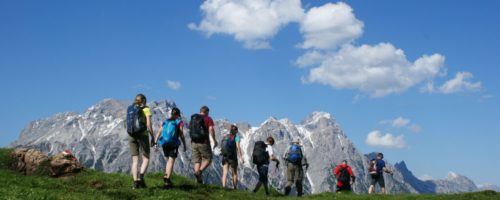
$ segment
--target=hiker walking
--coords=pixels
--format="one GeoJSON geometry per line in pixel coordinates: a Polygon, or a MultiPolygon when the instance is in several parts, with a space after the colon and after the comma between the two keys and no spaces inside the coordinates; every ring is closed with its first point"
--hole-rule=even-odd
{"type": "Polygon", "coordinates": [[[261,186],[264,186],[266,196],[269,196],[268,181],[268,172],[270,161],[276,161],[276,168],[279,168],[280,161],[274,156],[273,146],[275,142],[273,137],[267,137],[266,142],[260,141],[255,142],[255,143],[252,155],[252,162],[257,166],[257,170],[259,175],[259,180],[253,191],[254,195],[259,190],[261,186]]]}
{"type": "Polygon", "coordinates": [[[223,158],[222,161],[223,166],[222,185],[223,188],[226,188],[227,176],[230,166],[232,173],[232,183],[233,189],[237,189],[237,182],[238,156],[240,159],[242,164],[244,164],[243,154],[240,145],[240,137],[238,133],[238,127],[235,125],[231,125],[230,132],[229,134],[223,137],[221,144],[221,149],[223,158]]]}
{"type": "Polygon", "coordinates": [[[203,184],[202,172],[211,164],[213,154],[210,142],[209,135],[211,136],[214,143],[214,149],[218,144],[215,138],[214,124],[213,119],[209,115],[209,108],[206,106],[201,106],[199,114],[192,114],[191,119],[189,126],[192,145],[192,157],[194,165],[194,175],[198,184],[203,184]]]}
{"type": "Polygon", "coordinates": [[[337,182],[336,187],[336,191],[337,193],[341,193],[342,191],[351,192],[352,190],[352,185],[355,181],[355,177],[353,173],[352,168],[347,164],[347,160],[343,160],[341,164],[337,166],[334,170],[334,175],[336,178],[337,182]]]}
{"type": "Polygon", "coordinates": [[[182,141],[183,151],[186,152],[186,146],[184,134],[184,123],[181,118],[181,111],[177,108],[172,108],[170,115],[170,117],[165,120],[162,125],[157,132],[155,140],[155,144],[161,145],[165,159],[166,163],[165,171],[164,176],[164,188],[167,189],[172,187],[173,185],[170,179],[172,174],[175,161],[178,155],[178,149],[182,141]]]}
{"type": "Polygon", "coordinates": [[[387,169],[384,159],[383,161],[384,156],[382,153],[378,153],[376,157],[376,159],[370,161],[369,175],[370,174],[372,179],[371,182],[368,193],[371,194],[374,192],[375,188],[375,184],[377,184],[378,183],[381,189],[381,193],[384,194],[386,193],[385,188],[385,182],[383,174],[383,172],[389,173],[389,174],[393,175],[393,172],[388,169],[387,169]]]}
{"type": "Polygon", "coordinates": [[[150,135],[151,137],[151,142],[154,146],[154,138],[152,128],[151,116],[152,116],[150,109],[147,106],[147,100],[144,94],[138,94],[135,98],[134,103],[128,107],[126,119],[127,131],[129,135],[129,146],[132,158],[131,173],[134,181],[133,184],[133,189],[146,188],[146,184],[144,179],[144,175],[146,172],[148,167],[150,154],[150,135]],[[140,174],[138,176],[138,171],[139,155],[140,151],[142,154],[142,161],[140,170],[140,174]]]}
{"type": "Polygon", "coordinates": [[[300,140],[301,139],[297,137],[293,139],[293,140],[284,155],[284,158],[286,162],[287,170],[287,183],[285,187],[285,195],[289,195],[291,191],[291,186],[295,183],[296,190],[299,197],[303,195],[303,189],[302,182],[304,174],[303,166],[306,166],[306,171],[309,166],[306,158],[302,150],[302,146],[300,140]]]}

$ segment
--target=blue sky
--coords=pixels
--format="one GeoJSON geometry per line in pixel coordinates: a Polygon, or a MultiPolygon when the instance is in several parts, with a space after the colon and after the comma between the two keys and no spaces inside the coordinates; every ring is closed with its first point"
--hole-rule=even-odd
{"type": "Polygon", "coordinates": [[[200,7],[205,2],[149,1],[145,2],[131,1],[8,1],[0,1],[0,85],[4,115],[0,116],[0,145],[4,146],[16,139],[21,129],[30,121],[66,111],[82,111],[105,98],[128,100],[141,91],[153,100],[168,99],[174,100],[186,114],[194,112],[203,104],[210,105],[214,118],[227,118],[233,121],[245,121],[257,126],[270,116],[290,118],[293,122],[299,122],[313,111],[325,111],[333,114],[351,140],[362,152],[383,151],[390,162],[405,160],[416,175],[443,178],[449,170],[469,176],[478,184],[493,183],[500,185],[498,140],[500,141],[500,108],[498,99],[500,95],[500,52],[499,3],[495,1],[348,1],[341,3],[334,1],[290,1],[284,5],[270,5],[228,4],[200,7]]]}

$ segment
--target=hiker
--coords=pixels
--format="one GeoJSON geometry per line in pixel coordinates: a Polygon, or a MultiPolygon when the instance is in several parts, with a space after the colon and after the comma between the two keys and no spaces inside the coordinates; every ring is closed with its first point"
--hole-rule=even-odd
{"type": "Polygon", "coordinates": [[[291,186],[295,183],[296,188],[298,197],[299,196],[300,198],[303,194],[302,180],[304,176],[303,166],[306,166],[306,170],[308,169],[309,165],[305,156],[303,153],[300,138],[296,137],[293,140],[284,155],[284,158],[286,162],[287,170],[287,183],[285,187],[285,195],[289,195],[291,191],[291,186]]]}
{"type": "Polygon", "coordinates": [[[155,144],[161,145],[165,159],[166,163],[165,171],[164,176],[164,188],[167,189],[172,187],[173,185],[170,179],[172,174],[175,161],[178,155],[178,149],[182,141],[183,151],[186,152],[186,146],[184,134],[184,124],[181,118],[181,111],[177,108],[172,108],[171,113],[169,118],[164,121],[162,125],[157,132],[155,140],[155,144]]]}
{"type": "Polygon", "coordinates": [[[255,142],[254,149],[252,155],[252,162],[257,166],[257,170],[259,175],[259,180],[253,192],[255,195],[260,188],[263,184],[265,190],[266,196],[269,196],[268,181],[268,170],[270,161],[276,161],[276,168],[279,169],[280,162],[274,154],[273,148],[274,142],[275,144],[274,138],[270,136],[266,140],[266,142],[260,141],[255,142]]]}
{"type": "Polygon", "coordinates": [[[371,182],[368,193],[371,194],[374,192],[375,188],[375,184],[377,184],[378,183],[381,189],[381,193],[385,195],[385,183],[384,179],[383,172],[390,173],[388,174],[393,175],[393,172],[388,169],[387,169],[384,159],[383,161],[384,156],[382,153],[378,153],[375,160],[370,161],[369,175],[370,174],[372,179],[371,182]]]}
{"type": "Polygon", "coordinates": [[[351,167],[347,165],[347,160],[343,160],[341,164],[337,166],[334,170],[334,174],[336,178],[337,182],[336,187],[336,192],[339,193],[343,191],[350,192],[352,191],[352,183],[353,185],[355,181],[355,177],[354,175],[351,167]]]}
{"type": "Polygon", "coordinates": [[[208,167],[212,160],[212,156],[213,154],[209,137],[210,134],[214,143],[214,149],[218,144],[215,138],[214,124],[213,119],[209,115],[209,108],[206,106],[201,106],[199,114],[192,114],[191,119],[189,126],[192,145],[192,158],[194,163],[194,175],[198,184],[203,184],[202,174],[204,170],[208,167]]]}
{"type": "Polygon", "coordinates": [[[237,190],[237,182],[238,156],[241,160],[241,163],[244,164],[243,155],[242,151],[240,147],[240,136],[236,133],[238,133],[238,127],[235,125],[231,125],[230,132],[229,134],[223,137],[221,144],[222,155],[223,157],[222,161],[223,167],[222,184],[222,188],[226,188],[226,184],[227,180],[226,181],[228,171],[231,166],[232,176],[232,183],[233,189],[237,190]]]}
{"type": "Polygon", "coordinates": [[[134,181],[133,184],[133,189],[146,188],[146,184],[144,179],[144,175],[148,167],[150,154],[150,135],[151,137],[151,142],[154,146],[154,139],[151,119],[152,115],[149,107],[147,107],[147,100],[144,94],[138,94],[135,98],[134,103],[128,107],[127,112],[127,118],[126,123],[127,127],[127,131],[129,135],[129,146],[132,158],[131,173],[134,181]],[[139,177],[137,173],[138,171],[139,155],[140,151],[142,154],[142,161],[140,171],[139,177]]]}

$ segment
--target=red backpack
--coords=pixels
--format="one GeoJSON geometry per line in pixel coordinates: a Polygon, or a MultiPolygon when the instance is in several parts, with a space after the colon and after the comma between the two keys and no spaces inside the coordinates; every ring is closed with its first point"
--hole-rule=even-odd
{"type": "Polygon", "coordinates": [[[369,168],[368,170],[370,175],[374,175],[378,174],[377,170],[376,161],[377,160],[373,159],[370,162],[369,168]]]}

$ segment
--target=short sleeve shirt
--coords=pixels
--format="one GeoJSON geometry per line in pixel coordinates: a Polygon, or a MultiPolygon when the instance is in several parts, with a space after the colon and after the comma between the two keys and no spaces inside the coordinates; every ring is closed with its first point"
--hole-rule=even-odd
{"type": "Polygon", "coordinates": [[[384,160],[377,160],[376,165],[377,171],[380,175],[382,172],[384,167],[386,167],[386,165],[384,160]]]}
{"type": "Polygon", "coordinates": [[[142,110],[145,116],[148,117],[152,116],[151,112],[149,107],[144,107],[142,110]]]}
{"type": "Polygon", "coordinates": [[[270,159],[274,154],[273,149],[271,145],[267,144],[266,151],[268,152],[270,159]]]}

